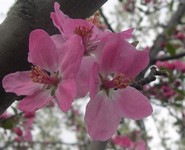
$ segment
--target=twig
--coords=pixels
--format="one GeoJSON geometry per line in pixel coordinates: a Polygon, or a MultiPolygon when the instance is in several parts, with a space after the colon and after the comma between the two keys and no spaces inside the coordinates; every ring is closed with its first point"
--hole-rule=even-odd
{"type": "Polygon", "coordinates": [[[164,61],[176,59],[180,58],[185,56],[185,52],[183,53],[181,53],[174,56],[167,56],[159,58],[156,58],[156,61],[160,60],[158,61],[164,61]]]}
{"type": "Polygon", "coordinates": [[[156,76],[168,76],[168,72],[165,70],[157,70],[157,68],[153,66],[153,67],[150,68],[150,72],[148,76],[144,78],[139,80],[140,81],[135,82],[130,85],[131,86],[139,90],[142,90],[144,85],[145,85],[151,82],[156,80],[156,76]]]}
{"type": "Polygon", "coordinates": [[[108,20],[104,14],[101,8],[99,10],[100,14],[102,17],[109,30],[112,30],[110,31],[115,32],[109,23],[108,20]]]}

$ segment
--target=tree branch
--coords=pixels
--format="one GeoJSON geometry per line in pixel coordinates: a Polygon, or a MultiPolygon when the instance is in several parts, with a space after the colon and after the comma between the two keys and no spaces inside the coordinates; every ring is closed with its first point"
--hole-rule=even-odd
{"type": "Polygon", "coordinates": [[[155,61],[164,61],[176,59],[180,58],[185,56],[185,52],[181,52],[183,53],[176,54],[175,56],[165,56],[158,58],[157,57],[155,61]]]}

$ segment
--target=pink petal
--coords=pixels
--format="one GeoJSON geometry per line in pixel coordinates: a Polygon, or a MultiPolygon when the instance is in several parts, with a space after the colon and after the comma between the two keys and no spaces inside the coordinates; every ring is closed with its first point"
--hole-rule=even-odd
{"type": "Polygon", "coordinates": [[[148,98],[141,93],[137,90],[131,87],[128,87],[124,89],[117,90],[114,92],[116,96],[115,97],[116,100],[119,101],[119,105],[115,108],[120,109],[122,112],[123,117],[124,117],[137,120],[140,119],[142,119],[152,114],[152,110],[153,112],[151,104],[149,102],[148,98]]]}
{"type": "Polygon", "coordinates": [[[113,143],[120,146],[124,148],[128,148],[131,147],[132,143],[133,143],[129,138],[125,136],[118,135],[113,138],[113,143]]]}
{"type": "Polygon", "coordinates": [[[124,73],[127,77],[132,78],[136,76],[138,74],[148,65],[149,59],[149,52],[148,50],[140,51],[136,50],[136,48],[126,41],[123,39],[125,38],[123,33],[112,33],[106,35],[110,37],[105,37],[101,39],[105,42],[105,45],[102,51],[101,49],[99,53],[97,53],[98,57],[98,61],[100,62],[100,67],[103,74],[119,73],[124,73]]]}
{"type": "Polygon", "coordinates": [[[85,124],[86,122],[88,132],[90,136],[93,140],[96,140],[105,141],[112,137],[112,136],[115,132],[120,122],[122,117],[121,116],[119,110],[117,112],[117,102],[110,99],[105,95],[104,91],[101,92],[94,97],[96,98],[89,100],[91,101],[87,104],[85,116],[85,124]]]}
{"type": "Polygon", "coordinates": [[[29,75],[31,73],[28,71],[24,71],[20,72],[17,72],[6,75],[3,79],[2,83],[4,88],[6,92],[10,92],[14,93],[19,96],[22,95],[31,95],[33,94],[40,89],[41,89],[41,84],[39,84],[32,82],[32,80],[29,75]]]}
{"type": "Polygon", "coordinates": [[[42,108],[48,104],[53,99],[49,91],[37,91],[34,95],[28,96],[27,95],[24,99],[19,102],[18,107],[21,111],[26,112],[34,112],[39,109],[42,108]]]}
{"type": "Polygon", "coordinates": [[[82,62],[80,66],[80,68],[76,75],[75,80],[76,78],[77,90],[77,94],[76,98],[81,98],[85,96],[89,90],[89,80],[90,74],[91,76],[90,70],[92,67],[95,60],[94,61],[94,57],[90,56],[85,56],[84,58],[83,56],[82,62]]]}
{"type": "Polygon", "coordinates": [[[122,50],[119,56],[119,57],[114,65],[116,72],[121,73],[123,73],[128,77],[132,78],[139,74],[148,64],[149,62],[149,51],[147,50],[140,51],[135,49],[135,47],[131,45],[131,44],[126,41],[123,40],[121,43],[120,48],[121,46],[122,50]]]}
{"type": "Polygon", "coordinates": [[[58,54],[56,50],[56,47],[50,36],[43,30],[39,29],[32,31],[30,35],[29,44],[29,52],[28,61],[32,63],[37,66],[41,67],[41,68],[46,70],[49,71],[56,71],[58,67],[58,54]]]}
{"type": "Polygon", "coordinates": [[[59,3],[55,2],[54,5],[55,12],[52,12],[50,16],[52,20],[54,25],[58,28],[61,33],[65,32],[63,30],[63,25],[64,23],[69,17],[63,13],[60,9],[60,7],[59,3]]]}
{"type": "Polygon", "coordinates": [[[112,34],[108,40],[107,40],[105,45],[103,49],[102,56],[100,58],[100,66],[101,70],[103,73],[104,74],[108,73],[109,74],[113,73],[114,71],[115,65],[119,56],[121,49],[120,43],[122,42],[121,39],[121,38],[120,34],[112,34]]]}
{"type": "Polygon", "coordinates": [[[76,84],[74,79],[64,79],[66,80],[62,80],[58,87],[58,90],[57,88],[55,95],[56,93],[56,96],[57,102],[61,110],[65,112],[69,110],[73,101],[76,96],[76,84]]]}
{"type": "Polygon", "coordinates": [[[125,30],[120,33],[122,38],[124,39],[128,39],[133,37],[132,33],[134,29],[135,28],[132,28],[125,30]]]}
{"type": "Polygon", "coordinates": [[[65,42],[62,49],[61,50],[60,56],[61,66],[61,72],[64,78],[72,76],[77,73],[78,69],[79,70],[83,55],[84,51],[84,47],[82,43],[82,41],[80,37],[76,35],[75,35],[70,38],[70,39],[65,42]]]}
{"type": "Polygon", "coordinates": [[[97,93],[98,93],[100,86],[101,83],[99,73],[99,67],[98,63],[94,63],[93,66],[90,71],[89,83],[90,93],[90,97],[92,100],[97,93]]]}
{"type": "Polygon", "coordinates": [[[61,34],[54,34],[56,35],[52,35],[51,38],[55,45],[58,50],[61,50],[63,47],[63,45],[66,40],[61,34]]]}

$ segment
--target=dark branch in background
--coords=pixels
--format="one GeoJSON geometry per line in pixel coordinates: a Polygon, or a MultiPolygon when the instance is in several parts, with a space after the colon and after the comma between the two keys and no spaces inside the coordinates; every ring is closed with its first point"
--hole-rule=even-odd
{"type": "Polygon", "coordinates": [[[107,25],[108,29],[112,31],[113,32],[115,32],[109,23],[108,20],[104,14],[101,8],[99,9],[100,15],[101,15],[103,19],[105,24],[107,25]]]}
{"type": "Polygon", "coordinates": [[[150,83],[151,82],[156,80],[156,76],[168,76],[168,72],[165,70],[157,70],[157,68],[153,66],[153,67],[150,68],[150,72],[148,76],[139,80],[139,81],[132,83],[131,86],[139,90],[143,90],[143,86],[150,83]]]}
{"type": "Polygon", "coordinates": [[[180,58],[185,56],[185,52],[179,54],[177,54],[174,56],[165,56],[158,58],[156,58],[156,61],[164,61],[176,59],[180,58]]]}

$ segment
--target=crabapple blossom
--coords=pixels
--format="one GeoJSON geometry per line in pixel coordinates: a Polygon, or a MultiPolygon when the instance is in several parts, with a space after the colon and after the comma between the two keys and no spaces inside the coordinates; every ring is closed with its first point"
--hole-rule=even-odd
{"type": "MultiPolygon", "coordinates": [[[[53,23],[58,29],[65,39],[71,38],[70,37],[75,34],[81,37],[82,40],[85,48],[84,51],[84,55],[89,55],[96,50],[98,45],[103,43],[101,43],[101,41],[102,38],[107,37],[107,34],[111,34],[111,32],[110,31],[104,32],[97,27],[97,18],[84,20],[85,19],[73,19],[64,14],[60,9],[60,7],[59,3],[55,2],[54,7],[55,12],[53,12],[51,13],[51,17],[53,21],[53,23]]],[[[133,36],[132,35],[133,28],[132,28],[125,31],[121,32],[123,37],[125,38],[129,38],[133,36]]]]}
{"type": "Polygon", "coordinates": [[[148,63],[149,59],[148,55],[148,51],[138,51],[129,43],[122,38],[120,33],[110,35],[98,59],[98,62],[95,62],[91,70],[89,83],[90,85],[90,100],[86,107],[85,120],[87,127],[88,132],[92,139],[104,141],[109,139],[115,132],[123,116],[124,117],[134,119],[140,119],[144,118],[148,116],[152,113],[152,108],[147,98],[140,92],[134,88],[128,85],[130,85],[135,77],[141,70],[145,68],[148,63]]]}
{"type": "Polygon", "coordinates": [[[55,98],[61,110],[65,112],[69,109],[76,95],[76,88],[75,75],[80,67],[81,61],[83,54],[84,48],[80,37],[76,35],[71,36],[70,38],[61,44],[57,38],[63,39],[59,36],[55,36],[51,37],[44,31],[40,29],[31,32],[29,40],[29,46],[28,61],[33,64],[31,71],[25,71],[12,73],[5,76],[2,82],[4,88],[6,92],[13,92],[18,95],[23,95],[25,96],[22,101],[19,102],[18,107],[21,110],[25,112],[33,112],[47,105],[55,98]]]}

